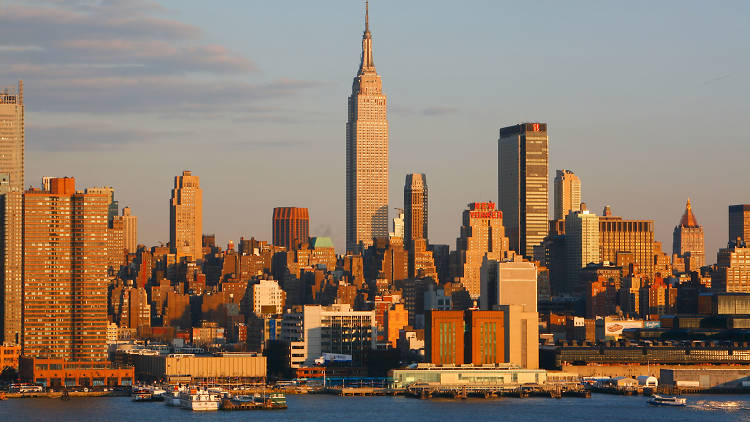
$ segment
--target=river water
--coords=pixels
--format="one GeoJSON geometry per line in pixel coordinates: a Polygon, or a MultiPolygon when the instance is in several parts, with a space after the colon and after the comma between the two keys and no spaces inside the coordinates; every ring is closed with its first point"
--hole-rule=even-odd
{"type": "Polygon", "coordinates": [[[750,395],[687,395],[688,406],[684,408],[653,407],[646,404],[647,397],[637,396],[631,397],[595,394],[590,399],[576,398],[551,399],[547,398],[515,398],[458,400],[440,399],[423,400],[401,397],[340,397],[324,395],[288,396],[288,410],[248,411],[200,413],[166,406],[163,402],[134,403],[129,397],[95,398],[73,398],[69,401],[54,399],[12,399],[0,402],[0,422],[19,421],[23,422],[48,421],[120,421],[139,422],[180,420],[185,421],[318,421],[334,422],[355,421],[464,421],[479,422],[503,420],[514,421],[595,421],[600,422],[623,421],[750,421],[750,395]]]}

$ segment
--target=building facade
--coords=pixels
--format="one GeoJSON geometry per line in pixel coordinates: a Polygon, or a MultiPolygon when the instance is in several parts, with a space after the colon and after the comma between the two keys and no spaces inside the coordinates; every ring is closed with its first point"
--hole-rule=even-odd
{"type": "Polygon", "coordinates": [[[23,81],[18,81],[18,87],[8,87],[0,89],[0,304],[0,335],[5,343],[19,344],[21,340],[22,320],[21,304],[22,300],[22,263],[23,259],[22,236],[22,209],[24,182],[24,153],[25,131],[23,91],[23,81]]]}
{"type": "Polygon", "coordinates": [[[610,216],[601,216],[599,220],[599,242],[601,253],[601,260],[615,263],[619,266],[627,266],[632,263],[636,267],[636,271],[650,278],[654,275],[654,225],[653,220],[624,220],[620,217],[610,216]]]}
{"type": "Polygon", "coordinates": [[[581,182],[577,175],[573,172],[569,170],[557,170],[554,182],[554,220],[563,220],[571,212],[579,211],[581,202],[581,182]]]}
{"type": "Polygon", "coordinates": [[[375,311],[353,311],[348,304],[325,306],[313,305],[304,305],[302,312],[288,312],[283,315],[281,339],[290,343],[292,367],[304,364],[310,365],[325,353],[352,355],[352,362],[356,365],[360,365],[365,362],[370,351],[376,344],[377,328],[375,311]]]}
{"type": "Polygon", "coordinates": [[[684,260],[686,272],[698,271],[705,263],[705,257],[704,234],[702,226],[698,224],[697,220],[692,211],[690,200],[688,198],[684,213],[678,225],[674,228],[673,235],[673,254],[684,260]]]}
{"type": "Polygon", "coordinates": [[[729,242],[734,242],[739,238],[746,242],[750,239],[750,204],[742,204],[740,205],[730,205],[728,209],[729,216],[728,220],[729,242]]]}
{"type": "Polygon", "coordinates": [[[282,314],[285,306],[286,293],[282,290],[277,281],[273,280],[261,280],[257,283],[252,285],[252,310],[255,315],[259,317],[266,315],[277,315],[282,314]]]}
{"type": "Polygon", "coordinates": [[[126,251],[132,254],[136,253],[137,249],[137,216],[133,215],[129,207],[124,207],[122,210],[122,214],[119,218],[122,220],[123,230],[123,240],[126,251]]]}
{"type": "Polygon", "coordinates": [[[193,176],[190,171],[185,170],[180,177],[176,175],[170,201],[170,243],[171,253],[175,254],[177,261],[187,258],[197,260],[202,258],[202,192],[198,176],[193,176]]]}
{"type": "Polygon", "coordinates": [[[498,144],[498,190],[499,208],[503,213],[508,236],[510,240],[510,249],[527,257],[533,257],[534,247],[542,243],[548,232],[548,146],[547,123],[523,123],[500,129],[498,144]]]}
{"type": "Polygon", "coordinates": [[[388,236],[388,205],[389,143],[386,97],[382,90],[382,81],[375,68],[373,56],[372,36],[369,27],[369,14],[366,10],[365,29],[362,40],[362,50],[360,66],[352,86],[352,93],[348,100],[348,118],[346,128],[346,245],[347,251],[360,250],[360,246],[367,247],[371,244],[374,237],[388,236]]]}
{"type": "Polygon", "coordinates": [[[723,292],[750,293],[750,248],[746,247],[745,242],[738,243],[732,243],[726,248],[720,249],[717,254],[717,269],[713,272],[712,277],[711,284],[714,291],[723,292]]]}
{"type": "Polygon", "coordinates": [[[587,210],[570,212],[566,217],[565,239],[566,245],[566,290],[570,292],[581,291],[585,291],[585,286],[580,286],[580,270],[591,263],[597,264],[601,261],[599,240],[599,217],[587,210]]]}
{"type": "Polygon", "coordinates": [[[414,239],[428,239],[428,189],[425,175],[420,173],[407,175],[404,187],[404,210],[405,214],[404,225],[404,241],[405,247],[410,248],[414,239]]]}
{"type": "Polygon", "coordinates": [[[485,258],[499,260],[507,256],[509,249],[509,243],[503,223],[504,213],[495,209],[495,204],[491,202],[477,202],[468,204],[468,209],[463,211],[462,224],[459,237],[456,242],[457,270],[459,280],[465,286],[472,298],[477,299],[480,295],[480,278],[482,262],[485,258]]]}
{"type": "Polygon", "coordinates": [[[108,279],[107,222],[110,197],[104,194],[85,194],[75,190],[75,178],[56,178],[51,180],[51,191],[29,190],[24,195],[24,290],[23,313],[23,355],[28,356],[41,356],[80,361],[102,361],[108,359],[106,342],[108,279]]]}
{"type": "Polygon", "coordinates": [[[308,242],[309,234],[309,213],[307,208],[289,207],[278,207],[273,210],[272,228],[273,234],[273,245],[286,247],[290,251],[300,247],[301,244],[308,242]]]}

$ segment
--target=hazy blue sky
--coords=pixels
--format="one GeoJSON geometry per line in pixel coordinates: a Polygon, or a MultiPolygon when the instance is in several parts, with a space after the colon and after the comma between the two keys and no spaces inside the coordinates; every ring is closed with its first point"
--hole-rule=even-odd
{"type": "MultiPolygon", "coordinates": [[[[375,59],[389,101],[391,207],[401,207],[405,173],[426,172],[430,191],[430,241],[455,245],[462,210],[469,201],[497,199],[497,135],[500,127],[528,120],[549,123],[550,177],[556,168],[569,168],[581,176],[584,201],[598,214],[606,203],[624,218],[654,218],[657,238],[671,252],[671,234],[690,195],[697,218],[706,230],[707,263],[727,240],[727,204],[749,202],[747,163],[750,151],[746,126],[750,112],[750,1],[541,2],[372,0],[370,7],[375,59]]],[[[346,102],[359,61],[364,9],[363,1],[117,1],[113,2],[54,0],[0,2],[0,86],[25,79],[27,140],[26,183],[38,186],[42,175],[76,176],[79,186],[112,185],[122,206],[129,205],[139,218],[139,241],[149,244],[168,240],[168,199],[174,176],[188,168],[200,177],[204,195],[204,232],[215,233],[222,244],[245,235],[270,240],[272,207],[289,205],[309,207],[313,235],[331,235],[340,250],[344,245],[345,149],[346,102]]]]}

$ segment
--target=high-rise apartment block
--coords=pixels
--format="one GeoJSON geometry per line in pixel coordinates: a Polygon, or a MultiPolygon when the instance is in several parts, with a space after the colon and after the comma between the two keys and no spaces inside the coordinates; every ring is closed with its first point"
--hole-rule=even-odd
{"type": "Polygon", "coordinates": [[[678,225],[674,228],[673,235],[673,254],[684,260],[687,272],[697,271],[704,266],[705,260],[704,234],[702,226],[698,224],[697,220],[692,211],[690,200],[688,198],[684,213],[678,225]]]}
{"type": "Polygon", "coordinates": [[[21,316],[23,260],[22,234],[23,216],[22,210],[24,182],[24,153],[25,131],[23,91],[23,82],[19,81],[17,87],[0,88],[0,325],[0,336],[3,343],[19,343],[21,339],[22,321],[21,316]]]}
{"type": "Polygon", "coordinates": [[[407,174],[404,189],[404,209],[405,213],[404,228],[405,232],[404,237],[404,246],[410,249],[413,239],[428,239],[428,189],[425,174],[407,174]]]}
{"type": "Polygon", "coordinates": [[[106,337],[108,280],[107,275],[107,222],[110,197],[105,194],[87,194],[75,190],[75,178],[56,178],[51,180],[50,191],[30,190],[24,194],[23,209],[24,273],[23,330],[23,353],[27,356],[43,356],[80,361],[103,361],[107,359],[106,337]]]}
{"type": "Polygon", "coordinates": [[[579,211],[581,202],[581,182],[577,175],[569,170],[557,170],[554,182],[554,220],[563,220],[571,212],[579,211]]]}
{"type": "Polygon", "coordinates": [[[272,228],[273,232],[273,245],[286,247],[290,251],[300,247],[301,244],[308,242],[309,236],[309,213],[307,208],[289,207],[278,207],[273,210],[272,228]]]}
{"type": "Polygon", "coordinates": [[[534,257],[534,247],[542,243],[548,232],[548,146],[547,123],[523,123],[500,129],[498,144],[498,190],[499,208],[502,212],[510,241],[510,249],[527,257],[534,257]]]}
{"type": "Polygon", "coordinates": [[[110,199],[108,206],[108,221],[111,227],[113,219],[118,215],[119,209],[119,202],[115,198],[115,192],[114,188],[110,187],[94,187],[90,188],[86,188],[85,192],[91,194],[103,195],[107,195],[110,199]]]}
{"type": "Polygon", "coordinates": [[[480,295],[480,278],[482,262],[485,258],[490,259],[501,260],[507,256],[509,249],[508,239],[505,235],[505,228],[503,224],[503,212],[496,210],[494,202],[476,202],[468,204],[468,209],[463,211],[462,225],[460,229],[460,236],[456,241],[457,271],[459,279],[469,293],[472,298],[477,299],[480,295]]]}
{"type": "Polygon", "coordinates": [[[745,293],[750,293],[750,248],[747,247],[744,241],[740,240],[739,244],[731,241],[727,248],[721,248],[717,254],[717,267],[712,276],[711,285],[714,290],[720,292],[745,293]]]}
{"type": "Polygon", "coordinates": [[[612,216],[601,216],[599,220],[599,242],[601,254],[600,260],[616,263],[615,265],[629,267],[632,263],[636,272],[652,278],[654,273],[654,224],[652,220],[624,220],[620,217],[612,216]]]}
{"type": "Polygon", "coordinates": [[[728,209],[729,213],[728,225],[729,227],[729,242],[734,242],[739,238],[743,241],[747,242],[750,238],[750,204],[742,204],[740,205],[730,205],[728,209]]]}
{"type": "Polygon", "coordinates": [[[346,250],[360,250],[360,245],[366,248],[373,243],[373,238],[388,236],[388,186],[389,162],[388,127],[386,97],[382,90],[382,81],[375,68],[373,56],[372,37],[369,28],[369,14],[366,10],[365,29],[362,40],[362,52],[359,70],[353,81],[352,92],[348,100],[348,117],[346,130],[346,250]]]}
{"type": "Polygon", "coordinates": [[[571,292],[581,292],[586,291],[586,286],[580,286],[580,270],[591,263],[597,264],[601,261],[601,257],[599,227],[599,217],[585,209],[584,210],[571,212],[565,217],[565,238],[566,262],[565,266],[566,270],[566,291],[571,292]]]}
{"type": "Polygon", "coordinates": [[[198,176],[193,176],[190,171],[185,170],[180,177],[176,175],[170,201],[170,243],[171,253],[175,254],[178,261],[186,257],[192,260],[202,259],[202,193],[198,176]]]}

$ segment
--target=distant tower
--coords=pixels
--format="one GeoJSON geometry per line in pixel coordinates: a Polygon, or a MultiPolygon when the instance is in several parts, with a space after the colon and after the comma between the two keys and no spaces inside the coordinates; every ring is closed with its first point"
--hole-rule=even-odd
{"type": "Polygon", "coordinates": [[[506,226],[511,249],[528,258],[534,256],[534,247],[542,243],[548,232],[548,146],[547,123],[523,123],[500,129],[498,143],[498,188],[499,208],[503,214],[503,220],[506,226]]]}
{"type": "Polygon", "coordinates": [[[414,239],[428,239],[428,189],[425,174],[407,174],[404,189],[404,209],[405,213],[404,228],[404,244],[408,249],[414,239]]]}
{"type": "Polygon", "coordinates": [[[299,248],[300,244],[308,242],[309,236],[309,213],[307,208],[289,207],[278,207],[273,209],[272,231],[273,229],[273,245],[286,247],[288,251],[299,248]]]}
{"type": "Polygon", "coordinates": [[[124,246],[128,253],[136,253],[137,249],[137,216],[132,215],[130,207],[124,207],[122,210],[122,215],[119,217],[123,220],[124,236],[124,246]]]}
{"type": "Polygon", "coordinates": [[[673,254],[685,260],[686,268],[686,272],[697,271],[704,265],[705,261],[704,233],[702,226],[699,225],[692,211],[690,200],[688,199],[686,204],[684,213],[678,225],[674,228],[673,235],[673,254]]]}
{"type": "Polygon", "coordinates": [[[554,182],[554,216],[555,220],[564,220],[570,211],[579,211],[581,202],[581,183],[579,178],[571,170],[557,170],[554,182]]]}
{"type": "Polygon", "coordinates": [[[23,222],[24,154],[25,132],[23,90],[23,81],[18,81],[18,87],[0,88],[0,305],[0,341],[11,344],[20,343],[21,339],[23,256],[22,236],[23,222]]]}
{"type": "Polygon", "coordinates": [[[365,29],[362,40],[362,52],[359,70],[353,81],[352,92],[348,101],[348,119],[346,129],[346,246],[348,251],[359,250],[360,243],[366,248],[373,243],[373,237],[388,237],[388,127],[386,97],[383,93],[381,78],[376,72],[373,58],[372,37],[369,28],[369,11],[366,5],[365,29]]]}
{"type": "Polygon", "coordinates": [[[170,202],[170,241],[171,253],[176,254],[176,258],[179,262],[183,257],[189,257],[193,260],[202,259],[202,193],[198,176],[192,176],[191,172],[186,170],[180,176],[176,176],[170,202]]]}

